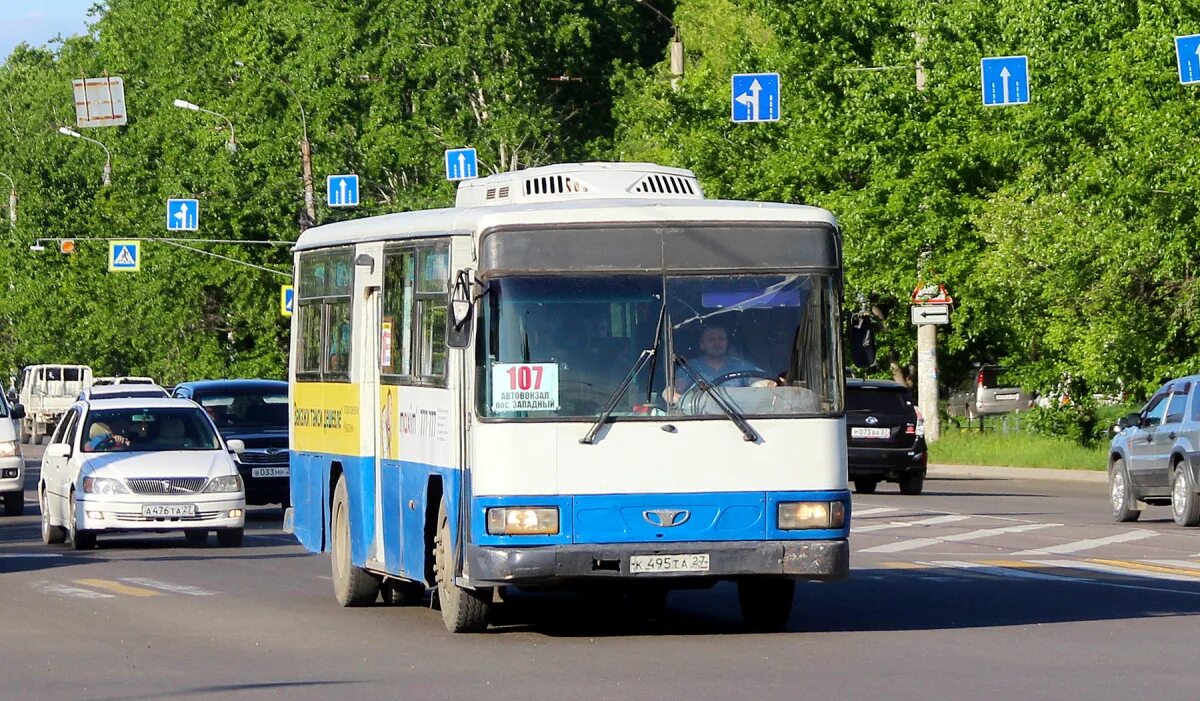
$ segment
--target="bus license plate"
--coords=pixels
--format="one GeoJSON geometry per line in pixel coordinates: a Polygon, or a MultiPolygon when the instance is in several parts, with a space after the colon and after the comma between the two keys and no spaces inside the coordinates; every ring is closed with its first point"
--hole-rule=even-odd
{"type": "Polygon", "coordinates": [[[851,429],[851,438],[862,438],[883,439],[890,438],[891,432],[889,428],[853,427],[851,429]]]}
{"type": "Polygon", "coordinates": [[[709,554],[699,554],[643,555],[633,555],[630,559],[630,573],[685,572],[709,572],[709,554]]]}
{"type": "Polygon", "coordinates": [[[142,508],[142,515],[146,517],[186,517],[195,516],[195,510],[196,508],[194,504],[161,504],[157,505],[144,505],[142,508]]]}
{"type": "Polygon", "coordinates": [[[289,476],[289,468],[285,467],[256,467],[251,469],[251,476],[255,478],[284,477],[289,476]]]}

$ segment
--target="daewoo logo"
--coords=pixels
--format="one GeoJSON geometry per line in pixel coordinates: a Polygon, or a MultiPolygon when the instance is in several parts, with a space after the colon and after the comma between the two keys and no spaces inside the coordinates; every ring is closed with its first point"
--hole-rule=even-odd
{"type": "Polygon", "coordinates": [[[690,511],[686,510],[662,509],[657,509],[653,510],[648,510],[643,512],[643,518],[652,525],[660,527],[675,527],[687,522],[690,517],[690,511]]]}

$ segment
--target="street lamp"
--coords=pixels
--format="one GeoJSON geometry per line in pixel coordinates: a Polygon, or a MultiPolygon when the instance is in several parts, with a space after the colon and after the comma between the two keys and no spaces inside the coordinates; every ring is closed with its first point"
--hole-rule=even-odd
{"type": "Polygon", "coordinates": [[[670,44],[670,56],[671,86],[673,90],[679,90],[679,82],[684,74],[684,49],[679,28],[666,14],[644,0],[633,0],[650,10],[671,27],[673,31],[673,37],[670,44]]]}
{"type": "Polygon", "coordinates": [[[111,164],[111,153],[107,147],[100,141],[84,136],[78,132],[66,127],[59,127],[58,132],[63,135],[84,140],[85,141],[96,144],[103,148],[106,154],[106,160],[102,177],[102,182],[105,187],[110,186],[111,164]]]}
{"type": "Polygon", "coordinates": [[[224,115],[214,111],[203,108],[193,103],[180,99],[176,99],[172,102],[175,107],[203,113],[213,115],[225,120],[230,130],[230,137],[226,144],[227,150],[231,153],[235,153],[238,147],[235,136],[234,125],[230,119],[224,115]]]}
{"type": "Polygon", "coordinates": [[[9,214],[10,228],[15,228],[17,221],[17,211],[16,213],[17,199],[15,185],[12,178],[6,173],[0,172],[0,175],[7,179],[10,185],[9,206],[9,214]]]}
{"type": "Polygon", "coordinates": [[[234,63],[237,67],[251,69],[263,76],[275,79],[282,84],[295,102],[299,110],[302,129],[302,138],[300,143],[306,219],[302,218],[300,224],[301,232],[316,223],[316,216],[314,200],[311,159],[311,147],[307,135],[307,127],[305,111],[302,103],[288,81],[281,77],[237,59],[234,63]]]}

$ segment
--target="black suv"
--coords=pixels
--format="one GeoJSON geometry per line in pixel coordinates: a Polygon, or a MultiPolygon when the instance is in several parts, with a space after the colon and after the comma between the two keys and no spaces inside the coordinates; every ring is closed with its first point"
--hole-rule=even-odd
{"type": "Polygon", "coordinates": [[[923,425],[910,393],[904,385],[893,381],[849,379],[846,383],[846,416],[848,448],[848,473],[857,493],[872,494],[880,481],[898,482],[901,494],[914,495],[922,493],[927,463],[927,454],[923,425]]]}
{"type": "Polygon", "coordinates": [[[188,381],[175,386],[173,396],[194,400],[204,408],[225,440],[238,439],[243,441],[246,449],[235,457],[236,466],[244,481],[247,504],[263,504],[278,503],[285,507],[290,506],[288,384],[282,381],[254,379],[188,381]]]}

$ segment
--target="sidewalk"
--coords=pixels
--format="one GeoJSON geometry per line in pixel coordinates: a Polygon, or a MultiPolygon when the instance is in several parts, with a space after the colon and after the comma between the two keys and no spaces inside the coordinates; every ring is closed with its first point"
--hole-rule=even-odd
{"type": "Polygon", "coordinates": [[[1095,483],[1107,483],[1107,471],[1034,468],[962,465],[929,464],[927,470],[928,478],[951,477],[1048,480],[1095,483]]]}

